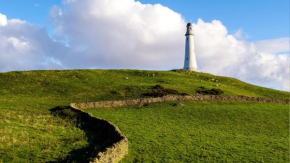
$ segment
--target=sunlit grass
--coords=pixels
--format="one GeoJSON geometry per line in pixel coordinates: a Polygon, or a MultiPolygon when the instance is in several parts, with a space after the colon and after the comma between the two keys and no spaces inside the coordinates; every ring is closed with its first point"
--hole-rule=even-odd
{"type": "Polygon", "coordinates": [[[128,137],[129,143],[129,154],[122,162],[289,162],[289,113],[288,106],[284,104],[271,104],[248,102],[224,101],[177,101],[186,105],[183,107],[177,107],[172,105],[176,102],[155,103],[141,108],[137,106],[126,107],[89,109],[87,111],[98,117],[106,119],[117,125],[124,134],[128,137]]]}
{"type": "Polygon", "coordinates": [[[74,149],[87,145],[86,138],[82,130],[76,128],[72,121],[67,121],[60,118],[54,117],[47,111],[38,111],[15,109],[7,109],[3,108],[5,109],[0,109],[0,129],[0,145],[1,157],[4,162],[17,162],[38,161],[49,160],[55,158],[59,158],[65,157],[67,153],[74,149]]]}
{"type": "Polygon", "coordinates": [[[60,71],[56,70],[54,71],[39,71],[17,72],[0,73],[0,162],[43,162],[60,160],[65,157],[73,150],[85,147],[88,143],[83,131],[76,127],[75,122],[70,119],[63,119],[52,115],[50,110],[58,106],[67,106],[73,102],[82,102],[106,100],[113,100],[132,99],[144,97],[144,93],[151,91],[152,87],[157,84],[161,85],[166,88],[178,90],[181,93],[186,93],[193,95],[198,87],[202,86],[208,89],[215,88],[222,89],[226,95],[239,95],[267,97],[273,98],[284,99],[288,99],[288,93],[251,85],[235,79],[215,76],[209,74],[192,72],[152,71],[130,70],[68,70],[60,71]]]}

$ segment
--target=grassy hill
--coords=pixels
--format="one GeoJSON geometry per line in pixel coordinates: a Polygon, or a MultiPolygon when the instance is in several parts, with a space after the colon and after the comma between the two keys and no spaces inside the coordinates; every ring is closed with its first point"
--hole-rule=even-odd
{"type": "Polygon", "coordinates": [[[73,119],[65,119],[55,116],[51,113],[51,109],[61,106],[67,106],[72,102],[82,102],[106,100],[129,99],[145,97],[146,93],[152,91],[152,87],[158,84],[166,88],[176,90],[182,93],[186,93],[191,95],[196,94],[196,90],[218,88],[224,91],[224,95],[243,95],[255,97],[267,97],[281,99],[289,99],[289,93],[256,86],[231,78],[215,76],[210,74],[193,72],[179,71],[152,71],[130,70],[68,70],[60,71],[57,70],[53,71],[40,71],[16,72],[0,73],[0,162],[44,162],[61,160],[66,157],[71,151],[82,148],[88,145],[88,139],[83,130],[78,127],[73,119]]]}

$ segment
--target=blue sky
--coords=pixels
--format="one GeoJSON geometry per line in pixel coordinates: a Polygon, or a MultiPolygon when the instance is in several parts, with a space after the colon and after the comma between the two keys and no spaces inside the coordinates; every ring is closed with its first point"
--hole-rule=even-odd
{"type": "MultiPolygon", "coordinates": [[[[282,37],[289,37],[289,0],[201,0],[183,0],[179,1],[173,0],[139,0],[143,3],[155,4],[159,3],[179,13],[184,17],[186,21],[196,22],[198,18],[202,18],[205,21],[211,21],[215,19],[220,20],[228,29],[229,33],[233,33],[239,29],[242,29],[249,37],[245,38],[250,41],[255,41],[267,39],[272,39],[282,37]]],[[[52,6],[55,5],[61,6],[63,0],[2,0],[0,3],[0,13],[5,14],[9,19],[16,18],[51,28],[51,24],[49,18],[49,13],[52,6]]]]}
{"type": "Polygon", "coordinates": [[[265,39],[271,39],[279,37],[289,37],[289,0],[186,0],[182,1],[170,0],[142,0],[142,2],[147,3],[155,3],[157,2],[169,7],[175,11],[181,13],[184,18],[188,21],[196,21],[199,17],[206,21],[210,21],[216,19],[222,21],[223,23],[228,29],[230,33],[234,33],[237,29],[241,29],[245,31],[250,37],[247,39],[254,41],[265,39]]]}
{"type": "Polygon", "coordinates": [[[139,2],[132,0],[1,0],[0,5],[0,72],[21,70],[58,69],[133,69],[166,70],[183,68],[184,56],[186,22],[193,23],[196,57],[199,70],[217,75],[233,77],[257,85],[282,90],[289,90],[289,41],[289,0],[185,0],[181,1],[173,0],[143,0],[139,2]]]}

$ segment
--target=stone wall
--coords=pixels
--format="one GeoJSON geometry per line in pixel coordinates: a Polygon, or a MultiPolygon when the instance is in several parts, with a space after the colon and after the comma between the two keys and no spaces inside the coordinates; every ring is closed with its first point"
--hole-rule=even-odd
{"type": "Polygon", "coordinates": [[[187,100],[226,100],[247,101],[263,102],[270,103],[278,103],[289,104],[289,100],[284,100],[267,98],[257,97],[237,96],[227,96],[207,95],[198,95],[194,96],[168,96],[153,98],[141,98],[132,100],[112,101],[89,102],[85,103],[72,103],[71,105],[78,108],[83,109],[91,108],[110,107],[128,106],[135,105],[141,105],[147,103],[161,102],[166,101],[187,100]]]}
{"type": "Polygon", "coordinates": [[[126,154],[127,156],[128,150],[128,141],[125,135],[123,135],[116,125],[106,120],[95,117],[88,113],[83,111],[77,107],[76,106],[75,104],[71,104],[70,106],[75,110],[79,112],[84,117],[88,123],[91,123],[88,125],[92,125],[92,126],[101,124],[109,130],[111,130],[110,134],[115,134],[114,136],[118,141],[111,146],[106,148],[103,152],[99,152],[96,157],[90,162],[93,163],[116,163],[123,159],[126,154]]]}

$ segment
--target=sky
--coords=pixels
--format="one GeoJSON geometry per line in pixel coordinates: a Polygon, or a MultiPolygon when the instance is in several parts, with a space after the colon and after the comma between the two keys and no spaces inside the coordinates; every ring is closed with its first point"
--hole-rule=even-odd
{"type": "Polygon", "coordinates": [[[143,0],[137,1],[129,0],[26,0],[11,0],[7,1],[0,1],[0,72],[23,70],[54,69],[134,69],[167,70],[183,67],[185,40],[184,36],[186,23],[190,22],[194,24],[195,42],[197,62],[199,69],[204,72],[208,72],[216,75],[229,76],[257,85],[276,89],[289,91],[289,0],[245,0],[241,1],[225,0],[214,1],[210,0],[199,1],[195,0],[143,0]]]}

